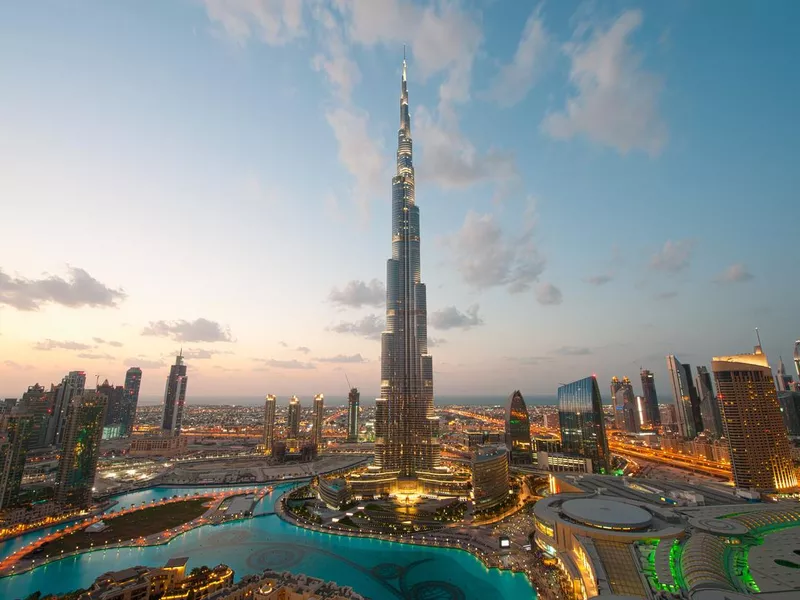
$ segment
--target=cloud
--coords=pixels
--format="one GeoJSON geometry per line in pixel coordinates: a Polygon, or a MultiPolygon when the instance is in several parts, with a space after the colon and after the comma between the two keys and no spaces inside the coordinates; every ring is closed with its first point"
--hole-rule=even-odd
{"type": "Polygon", "coordinates": [[[552,353],[563,356],[577,356],[588,355],[592,353],[591,349],[584,347],[567,346],[563,346],[556,349],[552,353]]]}
{"type": "Polygon", "coordinates": [[[537,280],[543,271],[545,263],[533,242],[531,226],[522,236],[515,237],[504,234],[492,215],[488,214],[481,215],[471,210],[466,215],[462,228],[455,234],[447,238],[446,242],[452,249],[458,271],[466,283],[478,289],[486,289],[499,286],[507,287],[509,292],[516,293],[528,290],[531,284],[537,280]]]}
{"type": "Polygon", "coordinates": [[[76,357],[89,360],[114,360],[116,358],[106,353],[79,353],[76,357]]]}
{"type": "Polygon", "coordinates": [[[564,50],[571,60],[570,80],[577,90],[577,94],[568,99],[564,111],[548,114],[542,122],[542,129],[555,139],[566,140],[582,134],[594,142],[612,147],[622,154],[638,149],[657,156],[667,141],[667,129],[659,115],[658,101],[663,85],[662,78],[641,68],[642,57],[628,44],[628,37],[642,24],[642,13],[638,10],[628,10],[620,15],[610,28],[603,30],[596,27],[588,27],[594,33],[588,42],[576,42],[565,45],[564,50]]]}
{"type": "Polygon", "coordinates": [[[531,14],[526,23],[513,59],[509,64],[503,66],[493,80],[486,96],[503,107],[510,107],[523,100],[541,73],[541,61],[550,44],[550,38],[544,27],[541,17],[541,4],[531,14]]]}
{"type": "Polygon", "coordinates": [[[283,45],[304,34],[303,21],[303,3],[296,0],[204,0],[207,14],[210,20],[218,24],[226,35],[237,43],[243,45],[255,36],[269,45],[283,45]]]}
{"type": "Polygon", "coordinates": [[[351,355],[346,355],[340,354],[335,356],[329,357],[324,357],[316,358],[317,362],[338,363],[359,363],[368,362],[368,360],[362,357],[360,353],[351,355]]]}
{"type": "Polygon", "coordinates": [[[163,320],[152,322],[140,332],[143,335],[167,337],[180,342],[234,342],[229,328],[222,326],[218,323],[204,318],[199,318],[193,321],[180,320],[174,321],[167,321],[163,320]]]}
{"type": "Polygon", "coordinates": [[[299,346],[295,348],[295,351],[300,352],[304,354],[307,354],[311,352],[311,349],[305,346],[299,346]]]}
{"type": "Polygon", "coordinates": [[[124,366],[131,367],[138,367],[144,369],[158,369],[166,366],[163,360],[157,360],[138,357],[128,357],[123,362],[124,366]]]}
{"type": "Polygon", "coordinates": [[[659,300],[667,300],[672,299],[678,296],[678,292],[674,291],[664,291],[654,295],[654,299],[659,300]]]}
{"type": "Polygon", "coordinates": [[[359,320],[350,322],[341,320],[338,324],[328,327],[328,330],[338,333],[348,333],[364,337],[368,339],[380,339],[380,335],[384,329],[384,320],[375,314],[370,314],[359,320]]]}
{"type": "Polygon", "coordinates": [[[464,330],[468,330],[473,327],[483,325],[485,321],[478,315],[479,307],[478,303],[467,308],[465,312],[461,312],[454,306],[450,306],[440,310],[433,312],[430,318],[431,326],[437,329],[444,330],[459,328],[464,330]]]}
{"type": "Polygon", "coordinates": [[[97,337],[92,338],[96,344],[107,345],[114,347],[121,347],[124,345],[120,342],[111,340],[105,340],[101,338],[97,337]]]}
{"type": "Polygon", "coordinates": [[[118,302],[125,299],[126,295],[123,290],[110,288],[91,276],[84,269],[69,267],[67,279],[56,276],[47,276],[40,279],[31,279],[9,276],[0,269],[0,305],[7,305],[23,311],[35,311],[47,304],[57,304],[73,308],[84,307],[116,307],[118,302]]]}
{"type": "Polygon", "coordinates": [[[563,298],[561,290],[551,283],[547,282],[541,282],[536,287],[535,294],[538,302],[543,305],[557,305],[562,303],[563,298]]]}
{"type": "Polygon", "coordinates": [[[311,363],[294,360],[262,359],[254,359],[263,363],[264,366],[270,368],[282,369],[305,370],[315,369],[316,367],[311,363]]]}
{"type": "Polygon", "coordinates": [[[336,287],[333,287],[329,295],[329,300],[334,304],[339,306],[348,307],[359,308],[363,306],[381,306],[385,304],[386,298],[386,291],[383,283],[377,279],[373,279],[368,283],[358,280],[350,280],[341,291],[336,287]]]}
{"type": "Polygon", "coordinates": [[[283,341],[278,341],[278,344],[283,347],[286,348],[289,346],[287,342],[283,341]]]}
{"type": "Polygon", "coordinates": [[[88,350],[94,347],[90,345],[72,341],[58,341],[50,339],[46,339],[46,341],[38,342],[33,346],[34,349],[42,351],[48,351],[56,349],[71,350],[88,350]]]}
{"type": "Polygon", "coordinates": [[[667,240],[662,249],[652,256],[650,262],[650,267],[653,269],[670,273],[676,273],[688,267],[691,259],[695,243],[693,239],[684,239],[675,241],[667,240]]]}
{"type": "Polygon", "coordinates": [[[183,357],[188,360],[196,360],[209,359],[213,357],[216,352],[211,350],[203,349],[186,349],[182,351],[183,357]]]}
{"type": "Polygon", "coordinates": [[[513,360],[517,361],[521,365],[538,365],[552,362],[554,358],[543,356],[535,356],[531,357],[505,357],[509,360],[513,360]]]}
{"type": "Polygon", "coordinates": [[[3,364],[7,367],[11,369],[20,370],[31,370],[35,368],[31,365],[23,365],[14,361],[10,360],[4,360],[3,364]]]}
{"type": "Polygon", "coordinates": [[[211,368],[225,372],[237,372],[242,370],[238,368],[236,368],[225,367],[220,365],[215,365],[211,368]]]}
{"type": "Polygon", "coordinates": [[[740,263],[736,263],[731,265],[722,273],[716,278],[716,281],[722,283],[739,283],[748,281],[753,279],[755,277],[748,270],[744,264],[740,263]]]}
{"type": "Polygon", "coordinates": [[[585,279],[585,282],[597,286],[601,286],[612,281],[613,280],[613,276],[609,274],[598,274],[600,275],[591,276],[585,279]]]}
{"type": "Polygon", "coordinates": [[[441,338],[428,337],[428,347],[430,348],[437,347],[443,345],[447,343],[447,339],[441,338]]]}

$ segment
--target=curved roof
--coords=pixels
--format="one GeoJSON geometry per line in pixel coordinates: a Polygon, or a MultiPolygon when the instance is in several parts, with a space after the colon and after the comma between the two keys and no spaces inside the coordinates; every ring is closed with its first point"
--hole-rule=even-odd
{"type": "Polygon", "coordinates": [[[561,507],[562,513],[574,521],[590,526],[611,529],[645,529],[652,523],[652,516],[648,511],[633,505],[613,500],[601,498],[582,498],[565,501],[561,507]]]}

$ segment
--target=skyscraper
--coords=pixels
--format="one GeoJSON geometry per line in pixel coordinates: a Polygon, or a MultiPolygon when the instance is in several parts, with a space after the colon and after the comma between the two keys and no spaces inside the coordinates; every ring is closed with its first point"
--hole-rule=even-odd
{"type": "Polygon", "coordinates": [[[358,388],[352,387],[348,395],[348,428],[347,442],[355,443],[358,442],[359,424],[359,408],[360,394],[358,388]]]}
{"type": "Polygon", "coordinates": [[[646,369],[641,369],[640,373],[644,398],[649,416],[650,425],[655,428],[659,427],[661,423],[660,409],[658,403],[658,398],[654,381],[654,376],[652,372],[646,369]]]}
{"type": "Polygon", "coordinates": [[[271,394],[266,396],[265,404],[264,423],[264,434],[263,438],[264,452],[267,456],[271,455],[274,441],[274,431],[276,411],[276,396],[271,394]]]}
{"type": "Polygon", "coordinates": [[[797,340],[795,343],[793,356],[796,372],[799,380],[800,378],[800,340],[797,340]]]}
{"type": "Polygon", "coordinates": [[[22,480],[27,449],[26,447],[33,423],[33,419],[31,415],[15,407],[8,418],[5,430],[0,438],[0,509],[10,508],[16,505],[22,480]]]}
{"type": "Polygon", "coordinates": [[[721,415],[717,398],[714,392],[711,375],[705,366],[697,366],[696,387],[699,396],[701,416],[703,425],[703,431],[711,435],[718,437],[723,437],[723,428],[721,415]]]}
{"type": "Polygon", "coordinates": [[[622,383],[617,376],[613,376],[611,380],[610,387],[612,411],[614,427],[617,429],[622,429],[623,418],[622,411],[623,409],[621,404],[618,404],[617,393],[622,389],[622,383]]]}
{"type": "Polygon", "coordinates": [[[667,364],[671,379],[675,401],[680,435],[687,439],[694,439],[697,435],[703,429],[698,396],[692,381],[692,377],[690,365],[684,365],[673,355],[667,355],[667,364]]]}
{"type": "Polygon", "coordinates": [[[313,407],[312,440],[312,441],[318,452],[321,448],[323,443],[324,412],[324,394],[318,394],[314,396],[313,407]]]}
{"type": "Polygon", "coordinates": [[[105,396],[93,391],[73,396],[67,409],[62,448],[56,480],[55,499],[59,502],[78,507],[88,507],[91,503],[91,496],[100,449],[107,400],[105,396]]]}
{"type": "Polygon", "coordinates": [[[532,462],[532,449],[529,416],[524,399],[520,391],[516,390],[509,396],[506,406],[505,433],[506,445],[511,455],[511,463],[529,464],[532,462]]]}
{"type": "Polygon", "coordinates": [[[611,390],[616,389],[612,398],[614,421],[616,429],[631,431],[628,427],[626,419],[625,410],[626,405],[635,404],[635,396],[631,382],[629,378],[626,376],[620,381],[615,377],[612,378],[611,390]]]}
{"type": "Polygon", "coordinates": [[[186,390],[188,382],[187,371],[187,367],[183,363],[182,350],[176,358],[175,364],[170,367],[170,372],[166,383],[162,419],[162,431],[165,435],[178,436],[181,430],[185,402],[186,390]]]}
{"type": "Polygon", "coordinates": [[[374,425],[375,439],[384,439],[387,437],[388,421],[388,403],[386,399],[382,398],[376,398],[375,401],[375,425],[374,425]]]}
{"type": "Polygon", "coordinates": [[[759,345],[752,354],[713,357],[712,367],[718,390],[725,436],[729,442],[735,483],[737,487],[767,490],[787,490],[797,486],[786,429],[781,414],[771,369],[761,349],[759,345]]]}
{"type": "Polygon", "coordinates": [[[287,419],[287,438],[295,440],[299,437],[300,405],[299,399],[295,396],[292,396],[289,403],[287,419]]]}
{"type": "Polygon", "coordinates": [[[30,432],[25,443],[27,450],[42,448],[46,446],[46,438],[49,421],[51,417],[57,392],[55,386],[51,386],[51,391],[47,392],[44,387],[37,384],[30,386],[18,403],[18,408],[30,416],[31,422],[30,432]]]}
{"type": "Polygon", "coordinates": [[[106,378],[103,383],[97,387],[97,392],[107,397],[107,404],[105,416],[103,435],[103,439],[116,439],[122,437],[123,433],[123,421],[125,413],[125,390],[123,386],[112,386],[106,378]]]}
{"type": "MultiPolygon", "coordinates": [[[[626,398],[623,405],[624,429],[626,432],[633,433],[638,433],[641,428],[641,423],[635,398],[626,398]]],[[[617,394],[623,394],[622,389],[617,394]]]]}
{"type": "Polygon", "coordinates": [[[135,421],[138,404],[139,393],[142,376],[142,370],[138,367],[132,367],[127,370],[124,385],[124,397],[123,436],[129,436],[132,434],[135,421]]]}
{"type": "Polygon", "coordinates": [[[602,400],[596,378],[592,376],[558,387],[559,417],[562,449],[564,453],[591,459],[593,471],[597,473],[608,473],[610,455],[605,430],[602,400]]]}
{"type": "Polygon", "coordinates": [[[49,420],[46,436],[46,444],[60,446],[61,444],[63,431],[66,421],[66,412],[72,397],[83,393],[85,389],[86,374],[82,371],[73,371],[68,373],[56,389],[53,412],[49,420]]]}
{"type": "Polygon", "coordinates": [[[426,288],[421,281],[420,264],[420,213],[415,201],[415,186],[407,82],[407,66],[404,58],[402,72],[396,173],[392,181],[392,256],[387,262],[387,289],[386,328],[381,337],[381,397],[387,401],[387,424],[385,436],[376,437],[375,464],[385,471],[396,472],[400,478],[414,478],[418,472],[432,471],[440,463],[440,447],[433,428],[433,378],[432,357],[428,354],[426,288]]]}

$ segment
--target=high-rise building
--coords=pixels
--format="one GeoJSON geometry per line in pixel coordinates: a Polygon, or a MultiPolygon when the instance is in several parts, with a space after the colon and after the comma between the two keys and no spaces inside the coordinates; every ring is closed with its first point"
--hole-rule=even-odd
{"type": "Polygon", "coordinates": [[[698,396],[693,381],[690,365],[681,363],[674,355],[667,355],[667,364],[672,383],[673,393],[675,400],[679,431],[680,435],[687,439],[694,439],[703,428],[698,396]]]}
{"type": "Polygon", "coordinates": [[[353,443],[358,442],[359,426],[359,408],[360,394],[358,389],[354,387],[350,389],[348,396],[347,441],[353,443]]]}
{"type": "Polygon", "coordinates": [[[610,465],[610,457],[605,430],[602,400],[595,375],[558,387],[559,416],[562,452],[592,460],[592,470],[597,473],[608,472],[610,465]]]}
{"type": "Polygon", "coordinates": [[[16,506],[22,480],[27,450],[27,441],[32,429],[33,421],[33,416],[14,407],[8,417],[5,429],[0,436],[0,509],[5,509],[16,506]]]}
{"type": "Polygon", "coordinates": [[[375,421],[374,428],[376,441],[379,439],[386,439],[388,427],[388,401],[384,398],[375,398],[375,421]]]}
{"type": "Polygon", "coordinates": [[[63,440],[56,481],[55,500],[75,507],[88,507],[91,503],[91,496],[100,449],[107,398],[94,391],[73,396],[67,408],[66,423],[63,435],[63,440]]]}
{"type": "Polygon", "coordinates": [[[797,486],[786,429],[781,414],[771,368],[761,349],[758,345],[752,354],[713,357],[712,367],[719,395],[725,437],[728,439],[735,483],[738,488],[753,488],[763,490],[787,490],[797,486]]]}
{"type": "Polygon", "coordinates": [[[797,340],[795,343],[793,355],[794,362],[797,376],[800,381],[800,340],[797,340]]]}
{"type": "Polygon", "coordinates": [[[640,371],[643,393],[649,417],[649,423],[652,427],[656,428],[661,425],[661,419],[657,393],[654,381],[654,376],[651,371],[642,368],[640,371]]]}
{"type": "Polygon", "coordinates": [[[312,440],[312,442],[318,451],[322,448],[323,440],[324,416],[324,394],[318,394],[314,396],[313,407],[312,440]]]}
{"type": "Polygon", "coordinates": [[[117,439],[124,435],[123,429],[124,427],[123,422],[125,415],[125,390],[123,386],[112,386],[106,378],[103,383],[97,387],[97,393],[107,396],[107,406],[105,416],[103,435],[103,439],[117,439]]]}
{"type": "Polygon", "coordinates": [[[622,429],[623,427],[624,418],[622,412],[623,409],[621,404],[618,405],[617,393],[622,389],[622,383],[617,376],[612,376],[610,387],[613,421],[614,428],[618,429],[622,429]]]}
{"type": "Polygon", "coordinates": [[[276,410],[276,396],[271,394],[266,396],[265,402],[264,425],[264,429],[263,442],[265,455],[271,455],[274,441],[274,433],[276,410]]]}
{"type": "Polygon", "coordinates": [[[650,417],[650,412],[647,403],[646,398],[642,396],[636,396],[636,405],[637,415],[639,419],[640,425],[643,427],[647,427],[651,426],[650,417]]]}
{"type": "Polygon", "coordinates": [[[300,412],[301,408],[299,400],[296,396],[292,396],[289,402],[287,421],[287,438],[295,440],[299,437],[299,432],[300,412]]]}
{"type": "Polygon", "coordinates": [[[472,494],[474,505],[474,510],[485,510],[493,507],[508,499],[509,485],[509,470],[508,453],[505,446],[498,444],[494,445],[479,446],[473,454],[471,466],[472,470],[472,494]]]}
{"type": "Polygon", "coordinates": [[[717,398],[714,392],[711,375],[705,366],[697,366],[696,387],[699,397],[701,417],[703,425],[703,431],[707,434],[719,437],[723,437],[723,428],[721,415],[717,398]]]}
{"type": "Polygon", "coordinates": [[[627,424],[625,411],[627,406],[633,406],[635,403],[635,396],[631,382],[628,377],[623,377],[622,382],[619,382],[615,396],[612,400],[615,427],[620,430],[625,430],[630,431],[627,424]]]}
{"type": "Polygon", "coordinates": [[[784,423],[786,427],[788,434],[793,437],[800,437],[800,392],[788,390],[790,391],[779,391],[777,395],[784,423]]]}
{"type": "Polygon", "coordinates": [[[532,450],[529,415],[524,399],[520,391],[516,390],[508,397],[505,414],[505,433],[506,445],[511,455],[512,463],[530,464],[532,460],[532,450]]]}
{"type": "Polygon", "coordinates": [[[188,383],[187,368],[183,363],[182,350],[176,358],[175,364],[170,367],[170,372],[166,383],[162,419],[162,432],[166,435],[176,436],[180,435],[184,410],[186,391],[188,383]]]}
{"type": "Polygon", "coordinates": [[[85,390],[86,374],[82,371],[71,371],[62,380],[62,382],[56,387],[53,412],[49,420],[46,436],[46,445],[53,445],[60,446],[62,441],[62,436],[66,421],[66,414],[70,401],[73,396],[82,394],[85,390]]]}
{"type": "MultiPolygon", "coordinates": [[[[631,433],[638,433],[641,429],[641,423],[638,409],[635,398],[626,398],[626,399],[623,405],[624,427],[624,431],[631,433]]],[[[617,393],[622,394],[622,389],[617,393]]]]}
{"type": "Polygon", "coordinates": [[[384,471],[396,472],[400,478],[415,478],[418,472],[429,472],[440,465],[440,447],[433,429],[433,374],[432,357],[428,354],[426,288],[421,281],[420,260],[420,211],[415,202],[415,188],[406,62],[404,58],[402,72],[396,175],[392,178],[392,253],[387,262],[387,290],[386,327],[381,337],[381,397],[387,401],[387,429],[385,437],[376,437],[375,464],[384,471]]]}
{"type": "Polygon", "coordinates": [[[48,424],[52,414],[56,395],[56,388],[51,385],[51,391],[45,391],[45,388],[37,383],[33,386],[29,386],[27,391],[23,395],[18,404],[19,410],[29,415],[31,422],[30,431],[25,443],[27,450],[45,448],[46,444],[46,439],[48,424]]]}
{"type": "Polygon", "coordinates": [[[137,411],[139,395],[142,377],[142,370],[138,367],[132,367],[127,370],[124,385],[123,435],[128,436],[132,435],[137,411]]]}

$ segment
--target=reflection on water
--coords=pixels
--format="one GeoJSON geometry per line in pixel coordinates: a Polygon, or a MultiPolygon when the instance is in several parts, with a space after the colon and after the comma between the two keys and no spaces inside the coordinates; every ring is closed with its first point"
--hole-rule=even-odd
{"type": "MultiPolygon", "coordinates": [[[[455,550],[405,545],[378,540],[337,536],[309,531],[289,525],[273,515],[265,515],[245,521],[215,526],[205,526],[182,535],[163,546],[100,550],[54,562],[22,575],[0,579],[0,599],[22,598],[37,590],[47,593],[61,593],[90,585],[97,576],[107,571],[138,565],[158,566],[175,556],[190,556],[189,568],[206,564],[212,566],[222,562],[234,569],[237,578],[269,568],[303,573],[350,586],[363,595],[375,599],[484,600],[488,598],[533,598],[533,591],[524,576],[487,569],[468,553],[455,550]]],[[[156,488],[126,495],[121,498],[121,507],[179,494],[192,493],[197,490],[170,488],[156,488]]],[[[263,499],[255,513],[271,512],[275,499],[289,486],[282,486],[263,499]]],[[[2,556],[44,532],[33,532],[25,541],[7,542],[0,546],[2,556]]]]}

